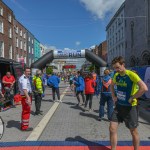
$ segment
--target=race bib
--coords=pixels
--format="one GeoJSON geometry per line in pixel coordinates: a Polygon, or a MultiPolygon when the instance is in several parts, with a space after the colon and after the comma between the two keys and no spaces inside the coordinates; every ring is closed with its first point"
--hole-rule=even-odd
{"type": "Polygon", "coordinates": [[[125,101],[126,99],[126,92],[118,91],[117,92],[117,98],[122,101],[125,101]]]}

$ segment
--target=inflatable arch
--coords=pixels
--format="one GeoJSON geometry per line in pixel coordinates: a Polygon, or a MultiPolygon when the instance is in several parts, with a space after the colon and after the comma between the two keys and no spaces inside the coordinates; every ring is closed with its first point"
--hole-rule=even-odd
{"type": "Polygon", "coordinates": [[[106,67],[107,65],[107,63],[101,58],[96,55],[90,51],[86,49],[84,50],[80,50],[64,51],[54,51],[52,50],[44,55],[36,61],[35,62],[31,64],[31,68],[36,68],[41,69],[45,67],[46,65],[47,64],[53,61],[53,59],[63,59],[67,58],[65,59],[78,58],[85,58],[89,61],[94,63],[96,65],[100,67],[106,67]]]}

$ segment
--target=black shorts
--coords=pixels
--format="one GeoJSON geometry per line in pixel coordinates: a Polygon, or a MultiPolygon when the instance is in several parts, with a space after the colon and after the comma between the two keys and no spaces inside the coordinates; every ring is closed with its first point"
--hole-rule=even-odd
{"type": "Polygon", "coordinates": [[[133,128],[137,128],[138,124],[138,114],[139,114],[138,110],[138,106],[127,106],[117,105],[113,112],[113,113],[110,120],[114,122],[116,122],[120,123],[124,121],[127,128],[131,129],[133,128]]]}

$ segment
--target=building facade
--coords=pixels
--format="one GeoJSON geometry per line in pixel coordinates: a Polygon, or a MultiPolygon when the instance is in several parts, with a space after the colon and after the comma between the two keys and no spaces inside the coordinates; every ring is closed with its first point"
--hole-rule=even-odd
{"type": "Polygon", "coordinates": [[[26,64],[27,62],[27,31],[26,29],[20,22],[15,19],[14,20],[14,31],[13,29],[14,33],[13,31],[14,45],[14,59],[19,62],[24,63],[26,64]]]}
{"type": "Polygon", "coordinates": [[[34,61],[38,60],[41,56],[40,46],[40,42],[35,38],[34,39],[34,61]]]}
{"type": "Polygon", "coordinates": [[[126,26],[125,30],[126,36],[126,56],[125,58],[127,66],[137,66],[150,65],[150,0],[126,0],[125,3],[125,10],[126,26]]]}
{"type": "Polygon", "coordinates": [[[14,16],[13,12],[6,4],[1,1],[0,2],[0,57],[2,57],[12,59],[14,58],[13,49],[13,20],[14,16]]]}
{"type": "Polygon", "coordinates": [[[27,63],[30,68],[31,65],[34,61],[34,36],[31,32],[27,31],[27,63]]]}
{"type": "Polygon", "coordinates": [[[43,56],[46,52],[46,47],[40,43],[41,56],[43,56]]]}
{"type": "Polygon", "coordinates": [[[107,62],[107,41],[103,41],[103,42],[99,44],[98,48],[99,56],[100,57],[105,61],[107,62]]]}
{"type": "Polygon", "coordinates": [[[107,58],[108,66],[112,65],[111,64],[112,59],[117,56],[118,56],[122,55],[121,56],[125,57],[125,48],[126,50],[125,43],[125,17],[124,19],[125,13],[125,3],[123,3],[115,14],[112,18],[108,24],[106,28],[107,35],[106,40],[107,38],[107,58]]]}

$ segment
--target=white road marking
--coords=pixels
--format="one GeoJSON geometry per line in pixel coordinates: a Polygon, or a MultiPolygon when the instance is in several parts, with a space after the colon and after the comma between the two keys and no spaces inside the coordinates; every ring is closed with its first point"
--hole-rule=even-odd
{"type": "MultiPolygon", "coordinates": [[[[56,101],[47,113],[42,119],[39,123],[34,129],[27,139],[25,140],[28,141],[37,141],[40,136],[48,123],[57,109],[60,103],[57,101],[56,101]]],[[[60,97],[60,100],[62,100],[64,96],[65,95],[67,90],[69,89],[67,87],[60,97]]]]}

